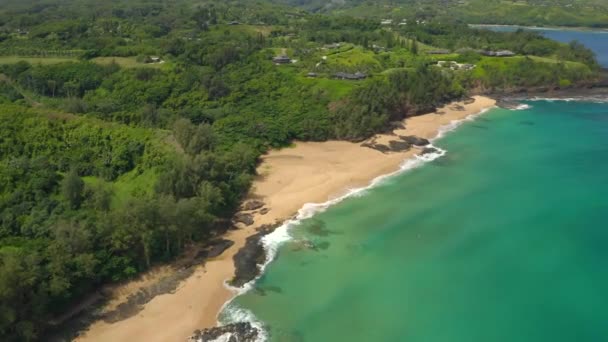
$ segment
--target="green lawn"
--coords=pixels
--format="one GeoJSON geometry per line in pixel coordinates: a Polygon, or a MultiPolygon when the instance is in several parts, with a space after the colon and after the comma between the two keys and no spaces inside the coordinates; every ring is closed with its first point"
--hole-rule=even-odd
{"type": "Polygon", "coordinates": [[[101,184],[105,184],[111,188],[113,193],[111,206],[114,208],[118,208],[126,204],[130,198],[136,197],[141,197],[147,195],[151,195],[154,191],[154,187],[158,178],[158,173],[154,170],[147,170],[141,174],[137,174],[137,169],[130,172],[119,177],[115,182],[111,183],[107,182],[100,178],[93,176],[81,177],[87,186],[97,186],[101,184]]]}
{"type": "Polygon", "coordinates": [[[361,47],[355,47],[355,48],[339,53],[327,56],[327,60],[325,62],[326,65],[332,68],[346,67],[350,69],[361,68],[375,68],[380,67],[380,63],[375,57],[374,53],[361,47]]]}
{"type": "Polygon", "coordinates": [[[457,59],[460,55],[457,53],[452,53],[448,54],[428,54],[428,58],[434,61],[453,61],[457,59]]]}
{"type": "Polygon", "coordinates": [[[163,68],[168,65],[166,62],[161,64],[162,63],[149,63],[151,64],[141,63],[137,62],[136,57],[97,57],[92,59],[93,62],[100,64],[106,65],[114,62],[124,68],[148,67],[155,68],[163,68]]]}
{"type": "MultiPolygon", "coordinates": [[[[0,64],[13,64],[21,61],[25,61],[31,64],[41,64],[45,65],[62,63],[65,62],[74,62],[80,60],[76,58],[66,57],[30,57],[8,56],[0,56],[0,64]]],[[[94,62],[100,64],[106,65],[114,62],[124,68],[146,67],[157,68],[165,68],[170,64],[166,63],[158,64],[159,63],[149,64],[141,63],[137,62],[135,57],[98,57],[91,60],[94,62]]]]}
{"type": "Polygon", "coordinates": [[[124,205],[129,199],[135,195],[142,197],[141,195],[151,195],[154,191],[154,187],[157,181],[158,177],[156,170],[149,169],[141,174],[137,174],[137,171],[135,170],[123,175],[116,180],[113,185],[114,195],[112,203],[113,207],[118,207],[124,205]]]}
{"type": "Polygon", "coordinates": [[[314,90],[322,91],[327,93],[328,97],[332,100],[337,100],[344,97],[352,91],[361,82],[353,81],[341,80],[326,78],[303,78],[302,82],[306,84],[312,84],[314,90]]]}

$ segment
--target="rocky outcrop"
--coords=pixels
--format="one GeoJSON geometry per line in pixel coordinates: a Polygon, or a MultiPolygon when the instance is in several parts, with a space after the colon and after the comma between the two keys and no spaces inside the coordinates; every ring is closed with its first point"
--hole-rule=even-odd
{"type": "Polygon", "coordinates": [[[242,209],[244,211],[249,211],[256,210],[261,208],[266,204],[262,201],[258,200],[250,200],[243,204],[242,209]]]}
{"type": "Polygon", "coordinates": [[[188,267],[192,266],[198,262],[206,260],[212,258],[214,258],[222,254],[223,252],[234,244],[234,241],[225,239],[220,239],[209,247],[199,252],[196,256],[193,265],[189,265],[188,267]]]}
{"type": "Polygon", "coordinates": [[[191,339],[192,341],[199,342],[215,341],[222,337],[221,341],[236,342],[252,342],[256,340],[260,332],[248,322],[239,322],[222,326],[205,329],[201,331],[199,330],[195,331],[191,339]]]}
{"type": "Polygon", "coordinates": [[[411,145],[418,146],[425,146],[430,144],[430,141],[424,138],[419,137],[415,136],[399,136],[400,139],[407,143],[411,145]]]}
{"type": "Polygon", "coordinates": [[[396,152],[401,152],[409,150],[411,148],[411,144],[407,142],[403,141],[389,141],[389,147],[391,151],[396,152]]]}
{"type": "Polygon", "coordinates": [[[385,145],[373,142],[366,142],[360,145],[363,147],[365,147],[373,149],[378,151],[382,153],[387,153],[391,151],[390,147],[389,147],[385,145]]]}
{"type": "Polygon", "coordinates": [[[435,148],[431,147],[424,147],[420,153],[420,155],[430,154],[432,153],[436,153],[439,151],[435,148]]]}
{"type": "Polygon", "coordinates": [[[237,287],[242,287],[243,285],[256,278],[260,271],[259,265],[264,264],[266,257],[266,252],[260,241],[266,235],[273,231],[277,225],[264,225],[259,228],[257,233],[248,237],[244,246],[235,254],[233,258],[235,266],[235,276],[230,282],[231,285],[237,287]]]}
{"type": "Polygon", "coordinates": [[[137,292],[128,296],[126,301],[120,304],[113,310],[106,313],[101,317],[105,322],[112,323],[128,318],[140,312],[143,308],[143,306],[155,297],[162,294],[173,293],[181,282],[193,274],[196,266],[204,264],[206,260],[218,256],[235,243],[225,239],[218,239],[210,243],[199,251],[195,257],[183,262],[179,263],[179,269],[170,275],[162,278],[155,283],[148,286],[140,288],[137,292]]]}
{"type": "Polygon", "coordinates": [[[248,226],[252,225],[254,222],[253,215],[252,215],[248,213],[238,213],[234,215],[234,219],[233,219],[235,223],[242,223],[248,226]]]}
{"type": "Polygon", "coordinates": [[[522,104],[520,103],[522,102],[514,100],[510,99],[499,99],[496,101],[496,105],[499,107],[507,109],[515,109],[522,104]]]}

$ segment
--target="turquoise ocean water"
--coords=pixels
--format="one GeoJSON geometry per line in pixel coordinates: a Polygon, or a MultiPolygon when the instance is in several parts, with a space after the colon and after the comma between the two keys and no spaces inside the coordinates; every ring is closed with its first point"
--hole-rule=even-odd
{"type": "MultiPolygon", "coordinates": [[[[222,313],[221,320],[225,322],[247,318],[263,324],[269,341],[312,341],[513,342],[608,341],[608,103],[545,100],[526,102],[530,107],[522,110],[494,109],[448,134],[433,144],[447,151],[444,156],[402,174],[384,180],[378,185],[292,226],[289,232],[291,239],[278,247],[276,257],[250,291],[236,298],[222,313]]],[[[285,240],[280,231],[271,235],[268,240],[285,240]]]]}
{"type": "Polygon", "coordinates": [[[273,341],[608,341],[608,142],[608,104],[534,101],[528,110],[515,111],[495,109],[435,143],[448,151],[445,156],[409,172],[392,178],[362,195],[342,202],[290,229],[293,240],[282,245],[275,260],[252,290],[236,299],[224,313],[231,315],[235,307],[250,310],[266,327],[273,341]]]}

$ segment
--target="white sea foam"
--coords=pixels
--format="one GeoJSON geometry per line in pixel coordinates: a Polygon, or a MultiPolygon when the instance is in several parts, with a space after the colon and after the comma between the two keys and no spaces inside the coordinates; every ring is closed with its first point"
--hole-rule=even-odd
{"type": "Polygon", "coordinates": [[[520,104],[518,105],[514,108],[510,109],[513,110],[527,110],[531,108],[531,106],[527,104],[520,104]]]}
{"type": "Polygon", "coordinates": [[[453,120],[448,124],[443,126],[438,129],[438,133],[435,138],[431,139],[432,142],[442,138],[449,132],[453,131],[461,125],[466,122],[474,121],[477,117],[485,113],[491,109],[496,108],[494,105],[493,107],[487,108],[482,110],[476,114],[472,114],[461,120],[453,120]]]}
{"type": "Polygon", "coordinates": [[[229,342],[231,337],[232,337],[232,333],[226,333],[222,335],[221,335],[217,338],[209,342],[229,342]]]}
{"type": "MultiPolygon", "coordinates": [[[[249,322],[260,332],[257,341],[262,342],[267,340],[268,336],[263,324],[252,312],[240,307],[233,303],[233,299],[251,290],[256,282],[263,274],[270,263],[274,260],[281,245],[293,238],[290,234],[291,229],[301,224],[302,221],[310,218],[336,204],[348,198],[362,195],[368,190],[374,188],[393,176],[409,171],[443,156],[448,152],[431,144],[427,147],[435,148],[436,152],[419,155],[406,159],[397,171],[374,178],[367,187],[349,189],[345,194],[323,203],[305,203],[295,217],[285,222],[271,233],[262,238],[261,242],[266,251],[266,259],[260,266],[260,275],[240,288],[236,288],[225,283],[225,286],[234,291],[235,295],[230,301],[226,302],[221,310],[221,317],[217,324],[222,325],[245,321],[249,322]]],[[[472,114],[461,120],[454,120],[448,124],[439,128],[438,133],[430,142],[436,141],[466,122],[471,121],[494,107],[483,110],[476,114],[472,114]]]]}
{"type": "MultiPolygon", "coordinates": [[[[255,342],[263,342],[268,340],[268,335],[267,331],[264,327],[263,323],[249,310],[239,307],[230,301],[223,306],[221,315],[225,318],[224,319],[223,323],[227,324],[241,322],[249,322],[253,328],[254,328],[258,331],[258,335],[255,342]]],[[[219,338],[227,337],[229,338],[224,341],[228,341],[232,334],[228,333],[221,336],[213,341],[211,342],[225,342],[219,338]]]]}
{"type": "Polygon", "coordinates": [[[599,95],[597,96],[582,96],[566,98],[560,98],[538,97],[534,97],[528,100],[532,101],[536,101],[557,102],[561,101],[566,102],[572,102],[576,101],[581,102],[608,103],[608,97],[605,95],[599,95]]]}

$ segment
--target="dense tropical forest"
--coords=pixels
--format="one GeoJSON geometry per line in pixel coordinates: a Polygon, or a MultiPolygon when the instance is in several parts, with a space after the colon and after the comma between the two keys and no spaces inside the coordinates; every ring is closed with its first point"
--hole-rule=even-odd
{"type": "Polygon", "coordinates": [[[0,11],[0,340],[7,341],[40,340],[51,323],[89,292],[104,284],[128,280],[156,264],[170,261],[193,244],[203,243],[226,228],[250,186],[260,155],[271,148],[287,146],[293,141],[339,139],[358,141],[390,128],[392,122],[430,110],[443,103],[472,94],[537,87],[550,88],[584,85],[593,82],[598,66],[592,53],[579,43],[560,44],[530,32],[499,33],[473,29],[458,20],[423,19],[382,23],[378,19],[332,14],[315,14],[281,4],[259,1],[64,0],[4,1],[0,11]],[[499,57],[487,52],[510,50],[512,55],[499,57]]]}

